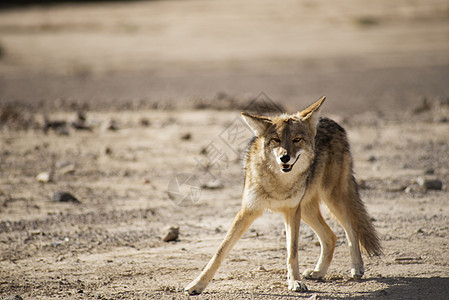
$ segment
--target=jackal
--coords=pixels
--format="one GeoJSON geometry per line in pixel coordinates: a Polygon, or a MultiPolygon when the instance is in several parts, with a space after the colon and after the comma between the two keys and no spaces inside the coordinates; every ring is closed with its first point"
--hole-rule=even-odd
{"type": "Polygon", "coordinates": [[[310,279],[319,279],[324,277],[331,262],[336,244],[336,236],[324,220],[320,211],[320,202],[323,201],[344,229],[347,237],[351,262],[351,275],[355,278],[362,278],[364,270],[360,246],[370,255],[380,255],[382,250],[378,236],[359,194],[357,184],[353,175],[353,163],[345,130],[335,122],[327,118],[319,118],[320,108],[326,98],[324,96],[307,108],[295,114],[283,114],[273,118],[242,113],[243,118],[255,134],[248,146],[245,159],[245,175],[241,209],[237,214],[222,244],[199,276],[184,289],[189,294],[200,294],[212,279],[224,258],[255,219],[267,209],[284,214],[285,219],[287,250],[288,288],[293,291],[307,291],[307,287],[301,281],[298,263],[298,238],[301,219],[309,225],[318,236],[321,246],[320,257],[314,269],[308,269],[303,272],[303,277],[310,279]]]}

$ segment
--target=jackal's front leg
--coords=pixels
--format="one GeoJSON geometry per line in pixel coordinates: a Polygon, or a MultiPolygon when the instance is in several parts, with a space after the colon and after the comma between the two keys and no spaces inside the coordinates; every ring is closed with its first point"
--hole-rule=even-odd
{"type": "Polygon", "coordinates": [[[297,292],[303,292],[308,290],[305,284],[300,281],[299,265],[298,260],[298,246],[299,232],[301,216],[301,208],[298,204],[297,208],[286,209],[284,212],[286,232],[287,248],[287,259],[288,281],[288,289],[297,292]]]}
{"type": "Polygon", "coordinates": [[[200,294],[206,287],[211,280],[225,257],[240,238],[257,217],[261,215],[261,211],[249,211],[242,207],[238,214],[236,215],[230,228],[224,240],[212,258],[199,276],[186,287],[185,290],[188,294],[200,294]]]}

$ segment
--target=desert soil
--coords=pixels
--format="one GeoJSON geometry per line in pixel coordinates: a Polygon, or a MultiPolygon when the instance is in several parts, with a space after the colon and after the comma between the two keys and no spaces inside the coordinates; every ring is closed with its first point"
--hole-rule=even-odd
{"type": "MultiPolygon", "coordinates": [[[[188,299],[182,289],[199,274],[220,243],[240,205],[243,176],[241,164],[242,148],[252,135],[241,123],[240,110],[259,110],[266,101],[290,112],[298,111],[325,93],[328,97],[323,114],[339,122],[348,132],[361,194],[381,238],[384,254],[378,257],[364,257],[366,272],[362,281],[351,280],[348,250],[343,230],[322,207],[327,220],[338,237],[336,252],[327,276],[321,281],[305,280],[309,293],[287,292],[285,235],[282,216],[268,211],[256,221],[231,252],[204,293],[193,299],[449,299],[449,28],[448,1],[362,1],[348,0],[333,4],[325,1],[287,1],[281,5],[274,1],[162,1],[19,7],[0,11],[0,298],[47,299],[188,299]],[[58,191],[71,193],[78,201],[52,201],[58,191]],[[169,227],[179,227],[179,236],[175,241],[163,242],[169,227]]],[[[299,252],[301,270],[314,266],[321,250],[316,236],[306,224],[301,225],[299,252]]]]}

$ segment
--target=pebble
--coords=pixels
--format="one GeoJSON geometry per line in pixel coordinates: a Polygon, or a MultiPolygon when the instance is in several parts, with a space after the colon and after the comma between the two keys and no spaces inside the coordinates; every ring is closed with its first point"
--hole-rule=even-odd
{"type": "Polygon", "coordinates": [[[420,191],[420,187],[416,184],[412,184],[412,185],[407,186],[404,191],[406,192],[404,193],[415,193],[420,191]]]}
{"type": "Polygon", "coordinates": [[[417,181],[418,185],[426,190],[442,190],[442,186],[443,184],[441,180],[437,179],[427,179],[423,177],[418,177],[417,181]]]}
{"type": "Polygon", "coordinates": [[[111,147],[107,146],[106,146],[103,151],[105,153],[103,154],[110,155],[112,154],[112,150],[111,147]]]}
{"type": "Polygon", "coordinates": [[[267,271],[263,265],[260,265],[257,269],[258,271],[262,271],[267,272],[267,271]]]}
{"type": "Polygon", "coordinates": [[[36,176],[36,180],[39,182],[43,183],[47,183],[51,181],[51,177],[50,173],[46,172],[42,172],[40,173],[36,176]]]}
{"type": "Polygon", "coordinates": [[[370,156],[368,159],[369,162],[376,162],[377,160],[378,159],[374,156],[370,156]]]}
{"type": "Polygon", "coordinates": [[[144,127],[147,127],[151,125],[151,122],[146,118],[141,118],[139,121],[140,125],[144,127]]]}
{"type": "Polygon", "coordinates": [[[80,201],[70,193],[69,192],[57,191],[53,194],[51,201],[54,202],[65,202],[80,203],[80,201]]]}
{"type": "Polygon", "coordinates": [[[186,133],[182,135],[181,138],[183,140],[191,140],[192,136],[191,133],[186,133]]]}
{"type": "Polygon", "coordinates": [[[106,122],[103,126],[103,130],[106,131],[116,131],[118,130],[118,126],[116,121],[112,119],[110,119],[110,120],[106,122]]]}
{"type": "Polygon", "coordinates": [[[175,241],[178,240],[179,234],[179,226],[170,226],[167,231],[167,232],[163,238],[161,239],[165,242],[175,241]]]}
{"type": "Polygon", "coordinates": [[[433,175],[435,172],[435,170],[431,168],[427,169],[425,171],[426,176],[427,175],[433,175]]]}
{"type": "Polygon", "coordinates": [[[222,181],[218,179],[214,179],[216,180],[212,180],[201,186],[202,188],[214,190],[215,189],[220,189],[224,188],[224,185],[222,181]]]}
{"type": "Polygon", "coordinates": [[[59,169],[63,168],[69,165],[70,165],[72,164],[68,161],[60,160],[55,163],[55,167],[59,169]]]}
{"type": "Polygon", "coordinates": [[[78,111],[76,120],[71,123],[71,125],[74,129],[79,130],[83,130],[92,131],[92,129],[90,126],[86,125],[86,117],[84,113],[80,111],[78,111]]]}
{"type": "Polygon", "coordinates": [[[66,125],[67,125],[66,121],[51,121],[47,119],[45,119],[43,129],[45,134],[47,134],[50,129],[52,129],[57,133],[61,135],[68,135],[69,133],[66,125]]]}
{"type": "Polygon", "coordinates": [[[74,173],[76,169],[74,164],[70,164],[66,166],[65,166],[60,169],[60,172],[63,174],[72,174],[74,173]]]}

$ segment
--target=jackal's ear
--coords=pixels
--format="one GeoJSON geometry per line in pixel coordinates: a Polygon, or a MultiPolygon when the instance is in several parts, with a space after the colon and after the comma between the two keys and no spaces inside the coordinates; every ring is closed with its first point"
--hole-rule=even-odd
{"type": "Polygon", "coordinates": [[[314,124],[318,122],[319,115],[319,111],[322,104],[326,98],[327,97],[323,96],[321,98],[311,105],[297,114],[302,121],[306,121],[307,120],[314,124]]]}
{"type": "Polygon", "coordinates": [[[259,116],[246,113],[247,112],[241,112],[242,116],[244,120],[248,125],[257,137],[263,134],[272,123],[271,119],[267,117],[263,116],[259,116]]]}

